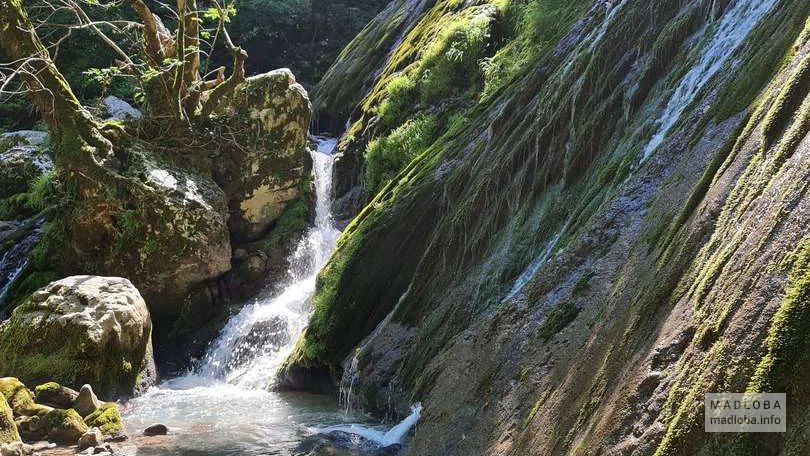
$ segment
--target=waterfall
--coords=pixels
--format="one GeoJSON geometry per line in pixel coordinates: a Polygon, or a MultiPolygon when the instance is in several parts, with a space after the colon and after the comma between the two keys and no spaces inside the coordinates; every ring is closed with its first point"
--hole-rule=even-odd
{"type": "Polygon", "coordinates": [[[340,232],[335,228],[331,213],[332,169],[332,152],[338,140],[332,138],[318,138],[318,149],[312,153],[315,189],[315,217],[314,224],[299,242],[290,259],[287,284],[278,295],[257,302],[244,308],[235,316],[231,318],[210,348],[198,370],[198,376],[252,388],[268,388],[274,379],[276,370],[290,350],[307,323],[311,310],[310,300],[314,293],[317,273],[327,261],[335,245],[340,232]]]}
{"type": "Polygon", "coordinates": [[[776,0],[737,0],[723,15],[718,23],[711,29],[713,33],[702,46],[696,62],[679,81],[664,110],[657,119],[658,129],[644,148],[643,158],[645,161],[664,140],[669,132],[675,125],[684,111],[695,99],[698,94],[715,74],[723,67],[728,59],[758,23],[760,18],[772,8],[776,0]]]}
{"type": "Polygon", "coordinates": [[[137,454],[156,455],[235,456],[277,454],[287,454],[307,435],[324,431],[335,425],[346,427],[345,431],[361,435],[370,434],[372,443],[399,442],[418,419],[420,408],[393,429],[386,431],[383,427],[349,423],[373,423],[364,415],[341,409],[335,397],[303,393],[285,394],[271,391],[277,370],[304,329],[312,312],[311,299],[315,292],[317,274],[328,260],[339,235],[331,216],[333,150],[337,143],[337,139],[319,138],[317,150],[312,151],[315,198],[314,224],[298,243],[290,257],[287,278],[278,293],[246,306],[228,321],[195,370],[183,376],[168,380],[125,404],[122,409],[124,421],[132,434],[154,423],[165,423],[177,438],[153,454],[146,448],[139,449],[137,454]]]}

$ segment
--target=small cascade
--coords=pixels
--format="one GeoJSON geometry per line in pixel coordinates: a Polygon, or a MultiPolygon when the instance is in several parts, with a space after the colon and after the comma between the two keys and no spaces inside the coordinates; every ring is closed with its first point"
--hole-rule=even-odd
{"type": "Polygon", "coordinates": [[[553,251],[560,239],[567,226],[567,223],[563,228],[556,233],[546,244],[544,248],[521,274],[515,282],[508,293],[504,297],[501,301],[507,301],[519,293],[525,285],[550,258],[553,251]]]}
{"type": "Polygon", "coordinates": [[[289,260],[288,278],[279,293],[246,306],[229,320],[196,369],[184,376],[169,380],[123,405],[124,420],[134,433],[156,422],[166,423],[179,438],[172,441],[170,454],[187,455],[234,456],[276,454],[287,454],[303,439],[325,426],[345,426],[344,432],[373,435],[372,442],[400,442],[418,419],[421,408],[416,409],[405,421],[385,432],[382,427],[348,423],[366,423],[369,417],[352,411],[351,404],[354,384],[350,384],[340,404],[331,396],[308,394],[287,395],[271,391],[278,368],[293,347],[312,314],[311,298],[315,294],[317,273],[326,264],[339,236],[331,215],[333,150],[338,142],[333,138],[318,138],[318,148],[312,152],[315,190],[315,219],[313,225],[297,245],[289,260]]]}
{"type": "Polygon", "coordinates": [[[741,44],[760,20],[775,4],[777,0],[737,0],[722,16],[718,23],[708,26],[713,35],[705,39],[695,63],[687,73],[680,79],[665,108],[657,120],[658,129],[644,148],[643,159],[646,160],[663,141],[679,119],[681,115],[715,74],[725,65],[727,60],[741,44]]]}
{"type": "Polygon", "coordinates": [[[317,430],[322,433],[337,432],[342,432],[357,435],[378,445],[381,447],[385,447],[396,444],[402,444],[405,438],[410,431],[417,423],[421,416],[422,408],[421,402],[411,406],[411,412],[405,419],[389,430],[385,432],[365,426],[353,424],[331,426],[317,430]]]}
{"type": "Polygon", "coordinates": [[[333,138],[318,138],[318,150],[312,153],[316,200],[314,225],[298,244],[289,261],[288,284],[282,288],[281,293],[268,299],[260,300],[246,307],[229,321],[204,358],[195,375],[215,381],[222,381],[250,388],[269,388],[274,380],[276,370],[290,350],[307,323],[311,310],[310,300],[315,291],[316,275],[328,259],[339,235],[331,216],[332,159],[331,154],[338,141],[333,138]]]}
{"type": "MultiPolygon", "coordinates": [[[[22,239],[14,244],[7,250],[0,254],[0,309],[5,305],[5,296],[9,288],[22,271],[27,263],[28,254],[38,242],[41,235],[41,221],[36,223],[33,228],[24,228],[21,223],[13,222],[0,222],[3,224],[0,228],[0,239],[19,235],[18,230],[29,230],[22,234],[22,239]]],[[[0,319],[2,319],[2,314],[0,314],[0,319]]]]}

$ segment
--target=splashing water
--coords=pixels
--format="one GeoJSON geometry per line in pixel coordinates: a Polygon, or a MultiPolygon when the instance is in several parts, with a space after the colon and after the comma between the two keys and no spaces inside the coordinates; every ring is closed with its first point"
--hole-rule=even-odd
{"type": "Polygon", "coordinates": [[[725,64],[727,60],[749,34],[760,20],[773,6],[776,0],[737,0],[722,16],[719,23],[713,28],[713,34],[703,46],[695,64],[691,68],[680,80],[665,109],[658,119],[658,129],[644,148],[643,160],[647,159],[664,140],[669,132],[677,122],[684,111],[695,99],[698,94],[709,81],[725,64]]]}
{"type": "MultiPolygon", "coordinates": [[[[339,235],[330,214],[331,201],[332,151],[337,143],[336,139],[318,138],[318,150],[312,152],[316,194],[315,223],[298,245],[291,257],[287,284],[278,294],[245,307],[227,323],[196,370],[184,376],[170,380],[125,404],[123,408],[124,420],[131,434],[137,435],[141,429],[155,423],[165,423],[175,437],[166,443],[138,448],[137,455],[252,455],[285,454],[307,435],[345,422],[369,422],[365,416],[347,413],[339,408],[336,398],[324,395],[279,393],[270,391],[278,368],[305,327],[311,312],[311,299],[315,291],[315,276],[329,258],[339,235]]],[[[351,428],[365,432],[386,434],[381,430],[355,424],[351,428]]]]}

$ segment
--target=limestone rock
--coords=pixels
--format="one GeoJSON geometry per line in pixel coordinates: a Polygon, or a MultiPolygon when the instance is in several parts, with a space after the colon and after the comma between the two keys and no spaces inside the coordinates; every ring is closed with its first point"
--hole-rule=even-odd
{"type": "Polygon", "coordinates": [[[90,383],[105,397],[114,397],[131,394],[140,375],[148,375],[148,366],[154,363],[151,357],[151,336],[152,326],[148,310],[137,289],[126,279],[111,277],[85,276],[73,276],[54,282],[34,293],[29,300],[15,310],[10,319],[0,324],[0,375],[13,373],[28,384],[51,380],[70,385],[90,383]]]}
{"type": "Polygon", "coordinates": [[[33,450],[32,447],[21,442],[13,442],[15,443],[4,444],[0,445],[0,456],[25,456],[33,454],[33,450]]]}
{"type": "Polygon", "coordinates": [[[65,246],[58,252],[62,259],[58,270],[66,275],[77,270],[89,270],[98,275],[126,277],[138,288],[154,315],[172,317],[179,315],[191,288],[223,274],[231,268],[231,249],[227,223],[228,209],[226,196],[206,172],[172,164],[146,144],[136,143],[128,148],[126,177],[133,180],[122,191],[126,194],[111,201],[107,195],[99,194],[85,200],[70,216],[64,239],[65,246]]]}
{"type": "Polygon", "coordinates": [[[138,110],[123,100],[114,96],[108,96],[102,100],[102,113],[106,119],[121,120],[125,120],[132,119],[136,120],[142,118],[142,113],[138,110]]]}
{"type": "Polygon", "coordinates": [[[82,417],[86,417],[96,411],[101,405],[101,403],[93,391],[90,385],[84,384],[81,389],[80,392],[73,405],[73,407],[82,417]]]}
{"type": "Polygon", "coordinates": [[[89,448],[94,448],[100,446],[103,442],[103,437],[101,431],[97,428],[94,427],[89,430],[79,438],[77,447],[77,451],[83,451],[89,448]]]}
{"type": "Polygon", "coordinates": [[[2,394],[0,394],[0,444],[5,444],[15,442],[20,440],[20,436],[18,432],[13,418],[13,414],[11,408],[2,394]]]}
{"type": "Polygon", "coordinates": [[[307,93],[288,69],[280,69],[249,78],[237,90],[236,101],[225,111],[231,120],[230,128],[240,131],[247,131],[247,143],[229,148],[216,163],[215,178],[229,197],[230,216],[229,225],[235,240],[255,240],[267,231],[281,214],[288,203],[301,196],[301,183],[308,170],[307,137],[312,111],[307,93]]]}

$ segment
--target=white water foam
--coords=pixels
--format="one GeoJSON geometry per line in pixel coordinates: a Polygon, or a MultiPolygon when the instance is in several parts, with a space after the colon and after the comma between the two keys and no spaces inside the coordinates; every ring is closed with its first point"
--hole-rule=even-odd
{"type": "Polygon", "coordinates": [[[725,64],[727,60],[749,34],[760,20],[773,6],[776,0],[737,0],[723,15],[717,24],[707,28],[712,34],[701,48],[695,64],[681,79],[662,113],[657,120],[658,129],[644,148],[643,160],[647,159],[664,140],[669,132],[677,122],[684,111],[695,99],[697,95],[709,81],[725,64]]]}

